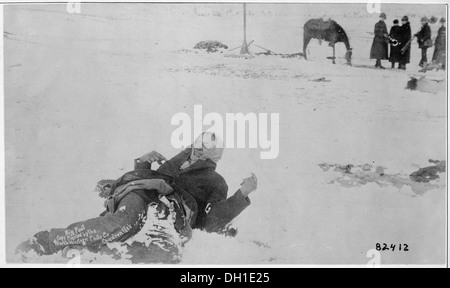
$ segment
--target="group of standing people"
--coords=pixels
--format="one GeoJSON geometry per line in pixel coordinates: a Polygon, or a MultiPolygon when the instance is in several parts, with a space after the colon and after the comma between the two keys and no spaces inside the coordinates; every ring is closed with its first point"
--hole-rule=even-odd
{"type": "MultiPolygon", "coordinates": [[[[389,33],[385,22],[387,18],[385,13],[381,13],[379,22],[376,23],[374,32],[375,34],[370,55],[370,59],[376,59],[375,67],[381,69],[385,69],[380,62],[383,60],[389,60],[391,63],[392,70],[398,62],[398,69],[406,70],[406,65],[410,63],[411,49],[411,44],[413,37],[408,16],[403,16],[401,20],[402,24],[400,25],[397,19],[393,21],[393,25],[389,33]],[[388,52],[390,45],[390,54],[388,52]]],[[[426,17],[422,17],[421,22],[422,25],[420,31],[413,35],[417,38],[422,57],[419,66],[426,68],[428,64],[427,52],[429,48],[433,46],[431,29],[429,25],[429,19],[426,17]]],[[[445,18],[440,19],[442,25],[438,33],[436,40],[435,51],[433,55],[433,62],[445,68],[446,58],[446,41],[445,18]]]]}
{"type": "Polygon", "coordinates": [[[398,68],[405,70],[406,68],[406,64],[410,63],[410,49],[405,49],[403,54],[402,50],[412,37],[411,27],[407,16],[404,16],[401,20],[403,25],[399,26],[399,20],[394,20],[394,25],[389,33],[385,22],[387,18],[385,13],[381,13],[379,22],[375,26],[375,35],[370,55],[370,59],[376,59],[376,68],[385,69],[381,64],[381,60],[389,60],[392,64],[392,68],[395,68],[395,63],[398,62],[399,64],[398,68]],[[391,43],[391,54],[389,54],[389,43],[391,43]]]}

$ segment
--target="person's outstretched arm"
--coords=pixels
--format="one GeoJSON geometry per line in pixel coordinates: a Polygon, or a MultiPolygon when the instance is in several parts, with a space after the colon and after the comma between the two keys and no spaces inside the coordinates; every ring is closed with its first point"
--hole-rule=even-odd
{"type": "Polygon", "coordinates": [[[211,195],[210,201],[206,209],[207,214],[204,229],[208,232],[217,232],[228,224],[249,206],[251,202],[248,196],[257,189],[257,178],[253,173],[252,176],[243,180],[241,187],[232,197],[226,199],[226,191],[224,195],[211,195]]]}

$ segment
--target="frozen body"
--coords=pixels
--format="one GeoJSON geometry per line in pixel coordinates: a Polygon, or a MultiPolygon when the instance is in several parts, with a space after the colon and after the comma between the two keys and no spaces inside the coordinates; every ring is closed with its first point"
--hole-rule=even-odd
{"type": "MultiPolygon", "coordinates": [[[[345,65],[346,45],[336,45],[336,66],[330,63],[331,48],[313,39],[308,46],[308,60],[263,56],[247,59],[229,58],[220,53],[204,53],[192,49],[197,42],[213,39],[234,47],[242,43],[242,5],[197,5],[81,4],[81,14],[68,14],[65,5],[4,6],[5,97],[6,223],[7,259],[9,263],[20,262],[14,255],[15,246],[37,231],[69,226],[73,221],[97,217],[104,202],[92,190],[99,179],[116,178],[133,169],[131,159],[152,148],[166,156],[180,153],[168,144],[174,128],[169,121],[179,111],[192,115],[194,105],[203,105],[204,113],[280,113],[280,153],[277,159],[261,161],[259,149],[230,149],[216,170],[231,187],[239,187],[240,179],[251,171],[258,175],[258,195],[252,199],[252,207],[243,211],[233,224],[240,232],[233,239],[195,229],[183,252],[182,264],[366,264],[370,259],[366,254],[380,242],[405,243],[414,249],[406,253],[381,253],[382,264],[444,264],[446,192],[445,174],[432,181],[434,188],[419,196],[407,184],[399,188],[383,182],[350,187],[330,182],[346,175],[332,170],[325,172],[317,165],[323,163],[383,166],[386,174],[409,179],[408,175],[429,164],[428,159],[443,160],[446,156],[446,92],[434,94],[404,90],[410,75],[416,73],[421,54],[414,40],[411,49],[411,64],[403,71],[364,69],[356,66],[374,67],[369,55],[378,15],[367,14],[366,5],[248,5],[248,39],[275,52],[296,53],[302,50],[303,26],[308,20],[327,16],[344,27],[353,49],[352,67],[345,65]]],[[[445,7],[433,5],[383,5],[389,21],[408,15],[412,32],[419,31],[421,15],[445,16],[445,7]]],[[[68,263],[58,252],[38,259],[42,263],[68,263]]],[[[123,263],[127,259],[105,259],[94,253],[92,263],[123,263]]],[[[429,74],[445,80],[445,70],[429,74]]],[[[441,25],[430,25],[433,36],[441,25]]]]}
{"type": "Polygon", "coordinates": [[[107,210],[98,217],[75,223],[65,228],[41,231],[17,247],[16,252],[27,262],[30,254],[37,254],[38,256],[49,255],[72,248],[87,249],[95,253],[111,255],[117,254],[110,247],[118,243],[134,263],[178,263],[182,257],[182,245],[192,238],[192,229],[201,229],[207,232],[226,233],[222,232],[231,221],[250,205],[249,194],[256,190],[257,180],[255,174],[243,181],[239,190],[231,197],[227,199],[228,186],[223,178],[215,171],[217,164],[222,157],[223,151],[219,138],[212,133],[202,133],[191,147],[169,160],[154,150],[136,160],[135,169],[112,182],[106,193],[110,195],[105,204],[107,210]],[[150,168],[154,161],[162,165],[155,171],[150,168]],[[138,241],[142,236],[135,237],[137,233],[145,235],[145,241],[138,241]],[[146,223],[158,223],[152,226],[146,223]],[[154,213],[147,213],[151,209],[154,213]]]}

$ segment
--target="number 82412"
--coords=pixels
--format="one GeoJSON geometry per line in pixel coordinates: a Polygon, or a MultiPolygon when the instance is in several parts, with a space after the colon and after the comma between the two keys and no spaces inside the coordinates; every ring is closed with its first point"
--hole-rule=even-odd
{"type": "Polygon", "coordinates": [[[379,251],[393,251],[391,252],[398,251],[402,251],[407,252],[409,251],[409,247],[408,244],[397,244],[399,245],[394,244],[390,244],[390,245],[385,243],[379,244],[381,243],[377,243],[376,246],[376,250],[379,251]]]}

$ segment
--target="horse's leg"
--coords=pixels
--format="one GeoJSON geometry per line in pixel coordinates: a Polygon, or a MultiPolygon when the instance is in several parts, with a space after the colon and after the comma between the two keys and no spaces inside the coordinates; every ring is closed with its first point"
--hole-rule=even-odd
{"type": "Polygon", "coordinates": [[[303,45],[303,54],[305,59],[308,60],[307,56],[307,52],[306,49],[311,39],[308,35],[307,37],[307,33],[305,30],[303,45]]]}
{"type": "Polygon", "coordinates": [[[335,53],[335,44],[334,42],[332,46],[333,48],[333,64],[336,64],[335,58],[336,60],[335,53]]]}

